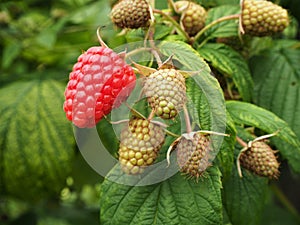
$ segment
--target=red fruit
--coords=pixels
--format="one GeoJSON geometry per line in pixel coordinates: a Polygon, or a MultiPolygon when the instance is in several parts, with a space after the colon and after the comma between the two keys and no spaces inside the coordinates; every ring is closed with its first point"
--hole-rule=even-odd
{"type": "Polygon", "coordinates": [[[95,126],[97,122],[99,122],[103,116],[109,114],[113,108],[119,107],[121,103],[127,99],[134,87],[136,78],[132,68],[116,53],[112,50],[106,47],[92,47],[78,57],[78,60],[69,76],[69,81],[65,91],[65,95],[64,110],[68,119],[74,123],[78,127],[82,128],[95,126]]]}

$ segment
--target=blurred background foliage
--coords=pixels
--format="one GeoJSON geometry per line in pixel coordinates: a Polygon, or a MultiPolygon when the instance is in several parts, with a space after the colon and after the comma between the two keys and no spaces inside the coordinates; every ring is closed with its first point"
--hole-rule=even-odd
{"type": "MultiPolygon", "coordinates": [[[[5,111],[6,91],[13,90],[18,94],[18,88],[12,85],[29,82],[33,80],[54,80],[64,86],[68,80],[68,75],[81,52],[92,46],[99,45],[96,35],[96,29],[100,26],[106,26],[102,31],[104,41],[112,48],[116,47],[126,42],[126,38],[131,39],[130,32],[126,37],[117,35],[119,31],[111,23],[109,18],[110,4],[114,1],[104,0],[51,0],[47,1],[41,0],[0,0],[0,91],[3,98],[0,109],[1,116],[5,111]]],[[[5,169],[3,161],[7,145],[0,140],[0,224],[11,225],[68,225],[99,224],[99,197],[100,185],[102,178],[92,170],[82,158],[76,147],[75,140],[67,140],[66,148],[72,144],[73,148],[68,150],[70,154],[68,176],[57,186],[61,187],[58,193],[52,193],[31,201],[22,185],[19,187],[21,194],[16,195],[4,189],[7,185],[2,177],[5,169]]],[[[70,124],[64,117],[62,109],[63,99],[63,91],[60,91],[58,100],[62,106],[52,105],[48,106],[65,121],[65,136],[73,137],[70,124]]],[[[289,9],[290,13],[300,21],[299,15],[300,1],[290,0],[274,1],[289,9]]],[[[197,0],[207,8],[224,4],[237,3],[240,0],[211,0],[207,1],[197,0]]],[[[166,1],[156,0],[156,8],[166,8],[166,1]]],[[[33,186],[37,186],[37,181],[33,174],[28,173],[33,186]]],[[[22,113],[32,113],[26,110],[16,113],[22,119],[22,113]]],[[[288,182],[284,189],[288,190],[293,185],[288,182]]],[[[19,166],[17,162],[10,167],[15,168],[19,166]]],[[[48,151],[50,148],[43,146],[42,150],[48,151]]],[[[282,181],[291,181],[283,176],[282,181]]],[[[44,153],[39,151],[38,159],[44,153]]],[[[30,100],[35,96],[25,96],[30,100]]],[[[23,145],[26,140],[19,142],[23,145]]],[[[2,127],[7,128],[0,124],[0,131],[2,127]]],[[[45,117],[47,119],[51,122],[51,118],[45,117]]],[[[1,130],[6,133],[6,128],[1,130]]],[[[43,177],[38,179],[43,182],[43,177]]],[[[271,216],[271,212],[265,214],[271,216]]],[[[42,100],[47,101],[44,96],[42,100]]],[[[49,161],[56,159],[45,159],[49,161]]],[[[48,183],[50,187],[54,184],[48,183]]]]}

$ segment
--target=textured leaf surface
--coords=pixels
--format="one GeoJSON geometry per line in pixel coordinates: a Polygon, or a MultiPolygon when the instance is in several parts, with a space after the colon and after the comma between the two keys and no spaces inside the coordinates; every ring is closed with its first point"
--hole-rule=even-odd
{"type": "MultiPolygon", "coordinates": [[[[243,169],[242,168],[243,178],[240,178],[238,174],[236,164],[232,168],[232,175],[227,179],[223,183],[223,190],[222,194],[223,198],[223,203],[225,207],[228,217],[232,224],[245,225],[254,225],[259,224],[263,211],[264,207],[266,194],[268,190],[268,178],[263,178],[253,174],[247,170],[243,169]]],[[[252,139],[251,135],[247,135],[247,133],[241,129],[238,129],[239,136],[243,139],[252,139]]],[[[237,144],[235,150],[236,156],[242,147],[237,144]]]]}
{"type": "Polygon", "coordinates": [[[287,122],[300,138],[300,80],[300,50],[284,49],[280,50],[269,50],[258,56],[253,57],[250,64],[255,84],[254,97],[257,104],[273,112],[287,122]]]}
{"type": "Polygon", "coordinates": [[[184,42],[180,41],[163,41],[159,46],[160,51],[167,56],[171,56],[172,55],[174,59],[178,60],[183,66],[184,67],[179,69],[183,69],[193,71],[210,71],[209,67],[202,57],[201,57],[197,51],[193,49],[190,45],[184,42]]]}
{"type": "Polygon", "coordinates": [[[248,65],[242,56],[237,52],[228,46],[224,44],[207,44],[198,50],[201,56],[205,58],[209,62],[213,65],[212,66],[225,75],[229,75],[233,80],[242,98],[246,101],[250,101],[252,97],[253,87],[253,82],[248,65]]]}
{"type": "MultiPolygon", "coordinates": [[[[228,37],[237,36],[238,34],[238,20],[236,19],[234,20],[228,20],[220,23],[216,25],[211,28],[205,33],[207,37],[207,39],[211,39],[219,37],[228,37]]],[[[224,5],[216,7],[213,8],[208,11],[208,16],[205,24],[209,24],[214,21],[222,17],[239,13],[240,9],[239,5],[235,5],[224,5]]]]}
{"type": "Polygon", "coordinates": [[[143,225],[162,224],[178,224],[207,225],[211,224],[213,225],[222,223],[222,216],[221,195],[220,190],[221,186],[220,179],[220,173],[217,168],[211,167],[208,171],[209,173],[206,178],[198,182],[184,180],[184,177],[178,174],[169,179],[157,184],[149,186],[127,186],[114,183],[105,180],[101,188],[101,202],[100,221],[102,225],[127,224],[139,224],[143,225]]]}
{"type": "Polygon", "coordinates": [[[231,174],[232,169],[232,165],[234,162],[234,148],[236,140],[236,130],[234,122],[230,116],[231,115],[227,114],[226,119],[226,129],[225,133],[230,135],[229,137],[225,137],[221,146],[220,151],[217,156],[217,161],[220,169],[222,173],[223,179],[227,179],[231,174]]]}
{"type": "Polygon", "coordinates": [[[50,80],[33,80],[28,82],[16,82],[0,90],[0,115],[0,145],[1,185],[4,184],[5,191],[15,196],[30,200],[37,200],[41,197],[57,194],[65,183],[65,179],[71,168],[71,160],[73,156],[74,143],[71,125],[67,122],[62,108],[64,87],[60,83],[50,80]]]}
{"type": "Polygon", "coordinates": [[[297,137],[286,122],[281,119],[273,113],[267,110],[252,104],[243,102],[233,101],[228,101],[226,104],[227,109],[229,112],[233,120],[237,123],[251,126],[256,127],[268,133],[273,133],[279,130],[281,131],[273,138],[276,145],[280,150],[280,154],[281,154],[289,161],[289,165],[292,167],[295,172],[300,172],[300,166],[299,162],[300,158],[300,143],[297,137]]]}

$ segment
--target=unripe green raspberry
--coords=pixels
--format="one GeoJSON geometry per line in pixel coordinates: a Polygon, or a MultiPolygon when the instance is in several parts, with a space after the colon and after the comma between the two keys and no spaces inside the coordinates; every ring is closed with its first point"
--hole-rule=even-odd
{"type": "Polygon", "coordinates": [[[148,0],[122,0],[118,2],[118,3],[114,5],[111,12],[111,16],[112,22],[116,25],[121,28],[130,28],[134,29],[142,27],[146,27],[149,25],[150,13],[149,5],[147,1],[148,0]]]}
{"type": "Polygon", "coordinates": [[[181,172],[189,176],[189,177],[193,177],[197,180],[210,165],[211,165],[210,160],[210,153],[212,150],[211,142],[208,134],[194,133],[193,137],[187,138],[184,134],[177,145],[177,159],[181,172]]]}
{"type": "Polygon", "coordinates": [[[193,36],[197,34],[205,25],[207,14],[206,10],[201,6],[195,3],[188,1],[178,1],[174,3],[177,10],[181,15],[181,23],[187,33],[191,36],[193,36]]]}
{"type": "Polygon", "coordinates": [[[254,36],[267,36],[272,35],[276,33],[282,32],[289,24],[288,12],[281,7],[271,2],[263,0],[245,0],[243,5],[242,12],[242,25],[245,31],[245,33],[254,36]]]}
{"type": "Polygon", "coordinates": [[[121,165],[123,171],[128,174],[139,174],[143,172],[146,167],[154,163],[157,157],[158,152],[163,144],[164,143],[165,135],[164,129],[160,126],[149,121],[145,119],[132,119],[126,127],[122,130],[121,134],[119,152],[119,161],[121,165]]]}
{"type": "Polygon", "coordinates": [[[147,97],[151,107],[155,110],[156,115],[157,115],[164,119],[170,119],[174,118],[183,107],[186,101],[186,92],[185,79],[183,75],[178,71],[174,69],[161,69],[151,74],[145,78],[144,89],[145,94],[147,97]]]}
{"type": "Polygon", "coordinates": [[[247,150],[246,151],[241,153],[239,160],[240,160],[240,164],[245,168],[251,171],[260,176],[268,177],[270,179],[278,178],[279,174],[279,164],[276,158],[275,153],[271,148],[269,145],[268,145],[263,141],[252,142],[252,147],[247,150]]]}

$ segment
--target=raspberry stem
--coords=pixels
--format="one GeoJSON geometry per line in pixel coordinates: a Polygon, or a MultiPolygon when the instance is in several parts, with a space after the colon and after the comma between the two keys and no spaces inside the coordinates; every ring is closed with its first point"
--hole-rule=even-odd
{"type": "Polygon", "coordinates": [[[208,30],[212,27],[220,23],[228,20],[232,20],[239,19],[240,17],[240,12],[239,14],[235,14],[227,16],[222,17],[212,22],[206,26],[201,30],[197,33],[193,40],[193,44],[194,43],[208,30]]]}
{"type": "Polygon", "coordinates": [[[152,110],[149,116],[148,115],[148,120],[152,120],[154,118],[155,114],[155,109],[152,109],[152,110]]]}
{"type": "Polygon", "coordinates": [[[271,134],[264,135],[256,138],[251,142],[254,142],[258,141],[272,137],[276,135],[281,131],[279,130],[277,130],[277,131],[271,134]]]}
{"type": "Polygon", "coordinates": [[[146,119],[144,115],[143,115],[135,109],[130,106],[126,101],[125,104],[128,108],[129,108],[132,113],[133,114],[140,118],[146,119]]]}
{"type": "MultiPolygon", "coordinates": [[[[243,152],[247,151],[249,149],[250,148],[247,146],[243,148],[240,152],[237,157],[236,163],[239,176],[241,178],[243,177],[240,164],[240,158],[243,152]]],[[[247,145],[245,142],[244,143],[247,145]]]]}
{"type": "Polygon", "coordinates": [[[96,35],[97,33],[98,40],[101,46],[104,47],[108,48],[108,47],[102,39],[101,36],[100,32],[103,27],[104,29],[104,26],[99,26],[97,29],[96,35]]]}
{"type": "Polygon", "coordinates": [[[244,147],[248,147],[248,144],[241,139],[240,137],[236,136],[236,139],[239,144],[244,147]]]}
{"type": "Polygon", "coordinates": [[[237,157],[236,164],[239,176],[241,178],[243,177],[242,174],[240,163],[240,160],[241,154],[247,150],[248,150],[249,147],[247,143],[243,141],[240,137],[236,136],[236,139],[239,144],[244,147],[239,153],[237,157]]]}
{"type": "Polygon", "coordinates": [[[153,26],[153,28],[150,27],[148,33],[149,45],[150,43],[151,50],[150,50],[153,55],[155,58],[159,67],[162,65],[162,61],[158,53],[157,48],[155,45],[154,39],[154,35],[155,31],[153,26]]]}
{"type": "Polygon", "coordinates": [[[192,129],[189,115],[186,105],[184,105],[183,108],[184,116],[186,123],[186,131],[187,133],[191,133],[192,131],[192,129]]]}
{"type": "Polygon", "coordinates": [[[157,9],[153,9],[153,12],[161,15],[164,17],[175,26],[176,30],[184,36],[185,40],[189,40],[191,38],[188,35],[182,28],[171,16],[166,13],[162,11],[157,9]]]}

